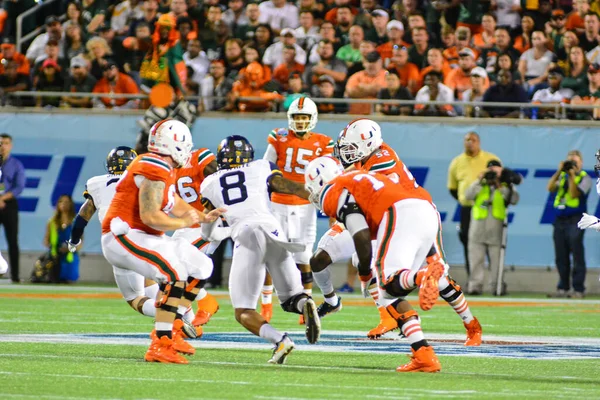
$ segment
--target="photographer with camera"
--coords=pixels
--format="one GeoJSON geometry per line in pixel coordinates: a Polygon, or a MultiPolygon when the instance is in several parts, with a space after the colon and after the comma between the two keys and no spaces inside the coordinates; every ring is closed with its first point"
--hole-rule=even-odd
{"type": "Polygon", "coordinates": [[[577,150],[571,150],[567,156],[567,160],[560,162],[558,169],[550,179],[547,187],[549,192],[556,193],[554,204],[555,216],[553,236],[555,251],[555,260],[559,275],[559,280],[556,293],[549,294],[549,297],[564,297],[583,298],[585,289],[584,285],[586,273],[586,267],[583,242],[584,230],[578,229],[577,223],[587,211],[587,198],[593,181],[582,168],[583,162],[581,153],[577,150]],[[569,293],[571,286],[571,275],[574,294],[569,293]],[[573,258],[573,269],[572,272],[570,259],[571,253],[573,258]]]}
{"type": "Polygon", "coordinates": [[[473,200],[471,224],[469,228],[468,253],[471,271],[468,284],[468,293],[472,295],[482,295],[484,284],[484,267],[486,254],[488,254],[490,271],[488,282],[491,290],[495,295],[498,284],[498,276],[501,275],[502,289],[500,294],[506,294],[506,286],[503,279],[503,269],[499,268],[503,260],[504,232],[508,206],[518,204],[519,195],[515,188],[521,181],[521,176],[508,168],[503,168],[501,162],[495,158],[487,162],[487,169],[481,173],[476,181],[472,183],[465,193],[466,200],[473,200]]]}

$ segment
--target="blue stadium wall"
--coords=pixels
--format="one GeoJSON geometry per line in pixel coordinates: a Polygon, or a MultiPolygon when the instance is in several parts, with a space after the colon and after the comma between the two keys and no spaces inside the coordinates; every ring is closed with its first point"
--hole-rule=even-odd
{"type": "MultiPolygon", "coordinates": [[[[552,241],[552,199],[546,191],[547,180],[570,149],[580,149],[584,155],[585,169],[593,175],[594,154],[600,145],[600,128],[553,125],[491,125],[457,124],[454,120],[452,124],[382,122],[384,137],[410,168],[420,184],[430,191],[443,217],[445,250],[451,263],[463,263],[463,255],[457,233],[458,209],[446,186],[448,165],[453,157],[461,153],[463,136],[467,131],[474,130],[482,136],[482,148],[498,155],[506,166],[519,170],[525,178],[520,188],[521,202],[512,210],[506,259],[508,264],[531,266],[554,266],[554,255],[552,241]]],[[[8,132],[14,136],[14,154],[25,163],[27,179],[26,188],[20,200],[21,212],[20,244],[23,251],[43,251],[42,242],[46,222],[51,216],[58,197],[62,194],[72,194],[79,205],[83,200],[82,194],[88,177],[104,173],[104,160],[108,151],[116,145],[133,145],[136,137],[138,116],[108,115],[18,114],[0,114],[0,132],[8,132]]],[[[270,129],[288,124],[286,119],[226,118],[203,117],[197,120],[193,128],[194,142],[197,147],[208,147],[214,151],[221,138],[230,134],[243,134],[254,144],[257,157],[261,157],[266,148],[266,138],[270,129]]],[[[600,234],[592,231],[586,234],[586,256],[589,268],[600,266],[600,234]]],[[[98,222],[96,218],[89,226],[85,238],[85,252],[101,253],[98,222]]],[[[336,137],[344,125],[344,121],[321,120],[318,125],[318,131],[336,137]]],[[[593,188],[588,201],[588,212],[600,215],[598,196],[593,188]]],[[[327,229],[327,220],[323,218],[319,220],[319,236],[327,229]]],[[[2,235],[0,248],[7,249],[2,235]]]]}

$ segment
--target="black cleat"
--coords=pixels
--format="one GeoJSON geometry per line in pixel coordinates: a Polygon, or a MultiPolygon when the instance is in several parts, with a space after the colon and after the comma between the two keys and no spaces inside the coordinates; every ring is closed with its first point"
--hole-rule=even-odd
{"type": "Polygon", "coordinates": [[[327,315],[335,313],[342,310],[342,306],[341,297],[338,297],[338,301],[337,305],[333,306],[325,301],[318,306],[317,311],[320,318],[322,318],[326,316],[327,315]]]}
{"type": "Polygon", "coordinates": [[[321,328],[320,319],[318,314],[316,305],[312,298],[308,298],[303,307],[303,313],[306,329],[306,336],[309,343],[313,344],[317,342],[320,336],[320,332],[321,328]]]}

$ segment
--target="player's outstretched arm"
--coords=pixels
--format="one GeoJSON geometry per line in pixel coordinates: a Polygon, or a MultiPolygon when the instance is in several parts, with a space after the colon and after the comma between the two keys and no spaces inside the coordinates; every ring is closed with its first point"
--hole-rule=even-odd
{"type": "Polygon", "coordinates": [[[269,183],[272,190],[277,193],[286,194],[291,194],[308,200],[310,193],[305,189],[304,185],[296,182],[291,181],[278,174],[271,176],[269,183]]]}
{"type": "Polygon", "coordinates": [[[93,199],[87,198],[83,205],[81,207],[73,223],[70,239],[68,240],[67,245],[70,252],[74,252],[80,249],[82,245],[81,239],[86,226],[95,213],[96,209],[93,199]]]}
{"type": "Polygon", "coordinates": [[[206,177],[214,173],[218,170],[218,165],[215,159],[207,165],[206,166],[203,171],[204,177],[206,177]]]}
{"type": "Polygon", "coordinates": [[[155,181],[144,179],[140,187],[138,200],[139,198],[140,217],[143,223],[154,229],[161,231],[169,231],[188,227],[200,222],[200,214],[194,209],[185,211],[178,217],[172,218],[165,214],[161,209],[165,187],[165,183],[161,181],[155,181]]]}

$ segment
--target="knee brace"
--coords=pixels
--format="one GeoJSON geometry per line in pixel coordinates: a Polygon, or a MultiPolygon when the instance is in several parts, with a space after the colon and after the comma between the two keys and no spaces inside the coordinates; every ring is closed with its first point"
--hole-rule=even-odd
{"type": "Polygon", "coordinates": [[[446,302],[451,302],[455,300],[463,294],[460,286],[449,276],[445,277],[448,280],[449,286],[444,289],[440,291],[440,295],[446,302]]]}
{"type": "Polygon", "coordinates": [[[299,311],[297,306],[300,300],[304,298],[308,299],[309,298],[310,298],[307,294],[303,293],[297,295],[292,297],[281,304],[281,306],[284,311],[299,314],[303,312],[299,311]]]}
{"type": "Polygon", "coordinates": [[[403,288],[400,284],[400,273],[406,270],[400,270],[390,277],[382,286],[382,287],[390,296],[398,298],[403,298],[410,294],[414,289],[407,290],[403,288]]]}
{"type": "Polygon", "coordinates": [[[192,301],[194,301],[197,295],[197,293],[193,293],[194,288],[195,289],[199,289],[198,290],[203,288],[206,282],[206,280],[197,279],[190,276],[187,280],[187,284],[183,293],[183,297],[187,300],[192,301]]]}
{"type": "Polygon", "coordinates": [[[301,272],[301,281],[303,285],[306,284],[312,283],[313,281],[313,277],[312,272],[301,272]]]}
{"type": "Polygon", "coordinates": [[[143,314],[143,306],[146,301],[150,300],[149,297],[143,296],[139,296],[134,299],[128,302],[131,306],[133,308],[141,314],[143,314]]]}
{"type": "Polygon", "coordinates": [[[397,300],[392,304],[386,307],[386,309],[391,316],[398,322],[398,327],[400,328],[408,321],[413,318],[419,318],[417,312],[413,310],[410,310],[401,314],[396,310],[396,305],[402,300],[397,300]]]}
{"type": "Polygon", "coordinates": [[[179,299],[183,296],[184,288],[178,287],[171,283],[164,283],[159,286],[160,291],[164,294],[155,302],[155,307],[163,310],[168,312],[177,313],[177,306],[171,306],[166,303],[171,299],[179,299]]]}

